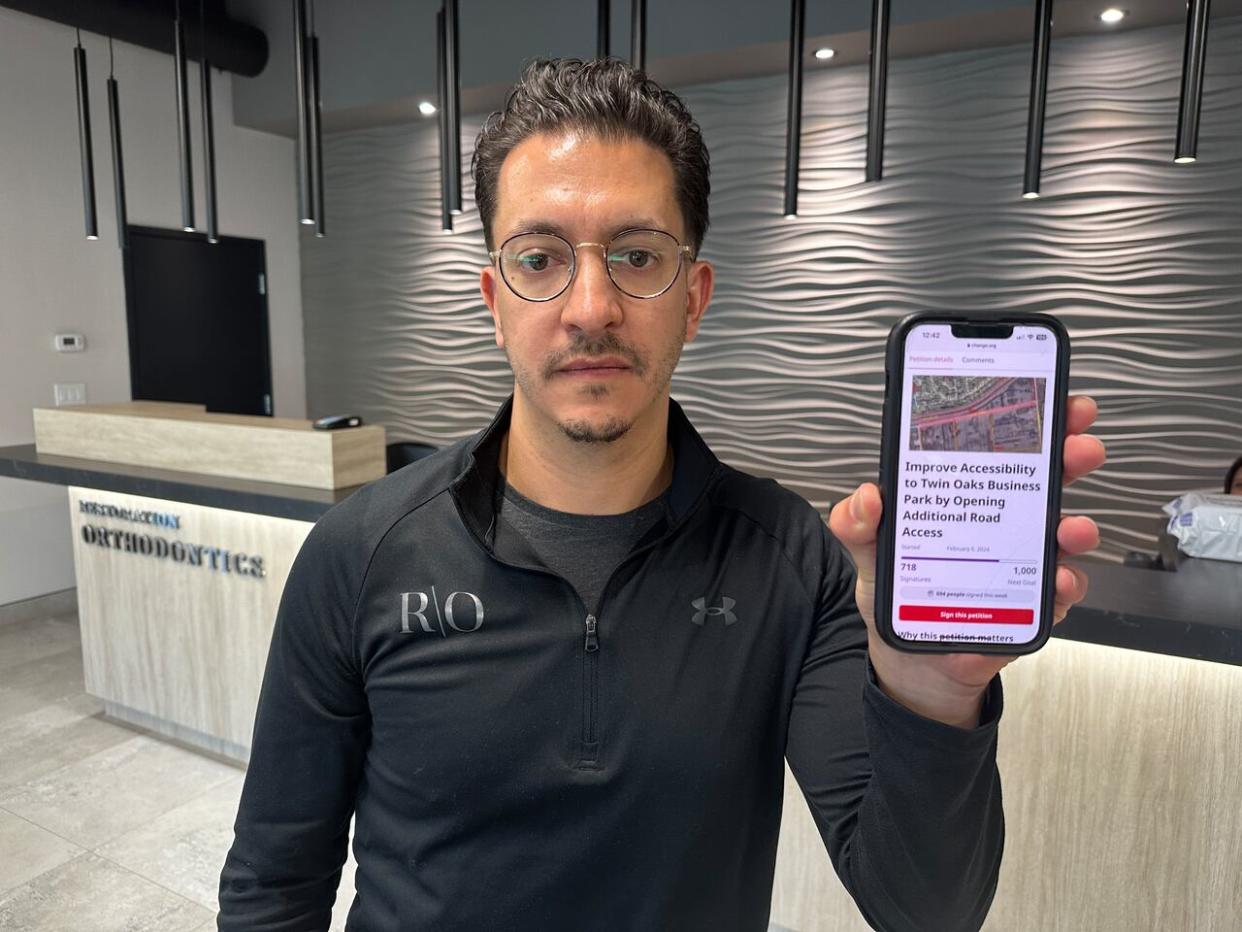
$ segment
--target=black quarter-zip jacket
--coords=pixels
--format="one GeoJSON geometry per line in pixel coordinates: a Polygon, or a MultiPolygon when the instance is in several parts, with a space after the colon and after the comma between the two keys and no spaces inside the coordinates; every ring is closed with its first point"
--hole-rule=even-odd
{"type": "Polygon", "coordinates": [[[497,539],[498,453],[511,413],[507,402],[487,429],[362,489],[318,521],[295,561],[278,611],[232,845],[221,876],[218,929],[245,932],[327,930],[354,814],[357,894],[346,926],[355,932],[764,932],[769,916],[786,759],[803,792],[837,873],[873,928],[917,932],[979,929],[994,894],[1004,838],[995,748],[1001,701],[999,676],[989,688],[983,724],[967,731],[920,718],[880,692],[866,658],[866,632],[854,602],[854,568],[815,510],[795,493],[720,464],[672,401],[668,430],[675,460],[667,520],[656,525],[617,566],[596,606],[585,606],[568,582],[545,569],[519,539],[497,539]]]}

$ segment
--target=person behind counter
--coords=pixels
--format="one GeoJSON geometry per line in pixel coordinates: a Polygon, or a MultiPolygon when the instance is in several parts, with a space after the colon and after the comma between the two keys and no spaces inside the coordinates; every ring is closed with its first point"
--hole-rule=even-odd
{"type": "MultiPolygon", "coordinates": [[[[611,932],[762,932],[768,924],[787,759],[806,796],[836,870],[869,922],[885,930],[978,930],[995,893],[1004,833],[996,748],[1004,657],[899,653],[875,636],[872,614],[879,489],[869,482],[834,507],[828,525],[802,497],[721,464],[668,393],[683,344],[695,336],[712,293],[714,266],[698,257],[708,220],[708,150],[682,101],[622,61],[537,60],[480,133],[473,156],[477,198],[492,262],[480,271],[481,290],[515,377],[514,392],[485,430],[368,486],[321,518],[296,559],[278,612],[232,846],[221,875],[219,930],[327,930],[354,814],[357,893],[346,928],[379,932],[401,929],[611,932]]],[[[1090,399],[1071,399],[1064,455],[1067,482],[1098,467],[1105,454],[1099,441],[1082,435],[1096,415],[1090,399]]],[[[1095,548],[1099,532],[1090,518],[1064,517],[1057,536],[1066,556],[1095,548]]],[[[1063,563],[1056,572],[1056,619],[1085,594],[1085,574],[1063,563]]],[[[722,255],[744,257],[748,244],[734,241],[722,255]]]]}
{"type": "Polygon", "coordinates": [[[1229,495],[1242,495],[1242,455],[1233,462],[1226,474],[1224,484],[1224,494],[1229,495]]]}

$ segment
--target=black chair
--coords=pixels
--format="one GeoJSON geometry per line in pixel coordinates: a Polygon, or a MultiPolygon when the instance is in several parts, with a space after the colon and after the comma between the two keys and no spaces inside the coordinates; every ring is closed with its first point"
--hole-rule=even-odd
{"type": "Polygon", "coordinates": [[[405,441],[388,443],[386,448],[387,472],[391,473],[435,452],[437,448],[424,443],[405,441]]]}
{"type": "Polygon", "coordinates": [[[1128,567],[1155,570],[1165,570],[1166,568],[1163,563],[1162,556],[1158,554],[1150,554],[1140,551],[1128,551],[1123,558],[1123,565],[1128,567]]]}

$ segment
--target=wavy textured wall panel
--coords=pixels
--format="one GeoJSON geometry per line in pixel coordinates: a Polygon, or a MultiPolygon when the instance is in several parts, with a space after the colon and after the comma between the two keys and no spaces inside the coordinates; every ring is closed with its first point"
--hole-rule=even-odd
{"type": "MultiPolygon", "coordinates": [[[[1016,47],[894,62],[890,80],[885,181],[864,185],[866,74],[861,68],[813,71],[805,80],[800,217],[780,217],[786,83],[778,77],[680,89],[712,148],[712,225],[702,255],[718,265],[717,293],[698,339],[687,347],[673,390],[720,457],[741,468],[780,479],[822,510],[877,470],[885,333],[902,314],[921,309],[1022,309],[1052,312],[1066,322],[1075,343],[1071,385],[1100,402],[1099,433],[1109,445],[1109,465],[1070,491],[1065,510],[1089,512],[1102,524],[1107,554],[1152,548],[1161,504],[1187,488],[1216,486],[1242,446],[1242,20],[1213,22],[1198,164],[1171,164],[1183,31],[1173,27],[1063,40],[1052,48],[1042,201],[1020,199],[1030,50],[1016,47]]],[[[348,411],[388,425],[390,437],[444,444],[480,428],[510,388],[509,371],[478,293],[478,268],[487,260],[468,180],[457,234],[439,233],[437,146],[434,125],[421,124],[336,134],[324,140],[330,238],[302,240],[308,404],[313,414],[348,411]]],[[[469,154],[479,120],[466,120],[462,148],[469,154]]]]}

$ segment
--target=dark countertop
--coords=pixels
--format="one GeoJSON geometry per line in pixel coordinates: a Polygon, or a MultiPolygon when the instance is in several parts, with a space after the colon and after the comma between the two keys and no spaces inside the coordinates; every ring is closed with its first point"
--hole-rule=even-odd
{"type": "Polygon", "coordinates": [[[314,522],[330,508],[356,491],[360,486],[329,490],[130,465],[104,461],[38,454],[33,444],[0,447],[0,476],[71,486],[80,486],[250,513],[314,522]]]}
{"type": "Polygon", "coordinates": [[[1184,558],[1172,572],[1082,560],[1076,562],[1089,576],[1088,592],[1083,602],[1071,609],[1064,621],[1053,629],[1056,637],[1242,666],[1242,564],[1224,561],[1184,558]]]}

